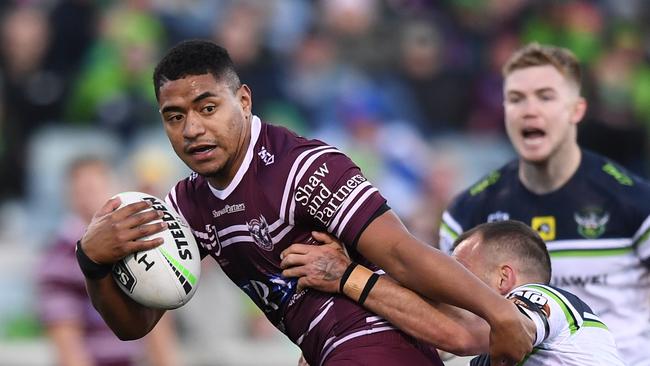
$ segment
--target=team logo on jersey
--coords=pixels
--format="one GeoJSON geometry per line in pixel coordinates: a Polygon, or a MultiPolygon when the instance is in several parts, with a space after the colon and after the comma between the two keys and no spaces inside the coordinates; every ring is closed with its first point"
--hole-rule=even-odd
{"type": "Polygon", "coordinates": [[[501,211],[495,211],[497,212],[490,213],[487,218],[487,222],[492,222],[505,221],[510,219],[509,213],[501,211]]]}
{"type": "Polygon", "coordinates": [[[205,225],[206,232],[204,232],[192,229],[192,231],[198,242],[202,247],[208,251],[215,251],[215,255],[219,256],[222,248],[215,225],[205,225]]]}
{"type": "Polygon", "coordinates": [[[246,223],[252,238],[257,245],[264,250],[268,251],[272,251],[274,246],[272,239],[270,235],[269,228],[266,220],[262,214],[259,219],[253,219],[246,223]]]}
{"type": "Polygon", "coordinates": [[[269,153],[263,145],[261,149],[258,153],[258,155],[263,162],[264,162],[266,166],[270,165],[274,163],[274,154],[269,153]]]}
{"type": "Polygon", "coordinates": [[[531,226],[540,236],[544,241],[550,241],[555,239],[556,235],[556,221],[554,216],[539,216],[532,218],[531,226]]]}
{"type": "Polygon", "coordinates": [[[610,217],[609,213],[599,208],[590,207],[573,214],[578,227],[578,233],[585,238],[590,239],[594,239],[600,237],[605,232],[607,223],[608,223],[610,217]]]}

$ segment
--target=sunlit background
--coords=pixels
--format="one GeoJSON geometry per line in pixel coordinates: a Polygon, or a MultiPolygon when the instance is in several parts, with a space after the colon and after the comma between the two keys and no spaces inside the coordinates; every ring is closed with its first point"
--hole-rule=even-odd
{"type": "MultiPolygon", "coordinates": [[[[246,1],[207,0],[2,0],[0,11],[0,365],[55,365],[54,354],[37,316],[35,274],[43,253],[61,227],[69,209],[68,188],[65,183],[67,165],[78,156],[97,155],[111,162],[118,181],[114,192],[143,189],[161,196],[188,172],[172,152],[161,127],[151,81],[152,69],[163,52],[181,39],[208,38],[228,48],[241,77],[253,90],[253,111],[264,120],[290,127],[305,136],[320,138],[348,153],[418,237],[435,244],[439,215],[454,194],[514,156],[503,129],[500,67],[515,48],[529,41],[555,44],[573,49],[585,66],[584,95],[589,99],[589,113],[578,131],[582,145],[615,159],[639,175],[648,176],[648,125],[650,121],[650,2],[639,0],[564,1],[486,0],[268,0],[246,1]]],[[[174,322],[181,349],[181,360],[188,365],[297,365],[299,351],[268,324],[252,304],[227,281],[214,262],[206,260],[201,286],[190,304],[175,312],[174,322]]]]}

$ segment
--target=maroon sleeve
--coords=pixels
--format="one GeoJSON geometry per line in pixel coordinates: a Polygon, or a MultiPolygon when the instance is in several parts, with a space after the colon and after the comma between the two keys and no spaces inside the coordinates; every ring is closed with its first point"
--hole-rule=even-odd
{"type": "MultiPolygon", "coordinates": [[[[166,203],[177,212],[187,225],[188,224],[197,242],[200,243],[200,238],[196,235],[207,235],[204,233],[200,233],[192,229],[192,222],[197,220],[196,214],[192,212],[184,212],[181,206],[187,206],[191,196],[189,192],[192,188],[192,180],[197,177],[194,173],[190,178],[180,181],[174,186],[173,186],[168,194],[165,198],[166,203]]],[[[198,247],[201,259],[205,258],[209,254],[202,245],[198,245],[198,247]]]]}
{"type": "Polygon", "coordinates": [[[300,168],[296,169],[295,176],[290,178],[293,190],[290,201],[289,220],[298,225],[303,225],[327,231],[337,237],[349,246],[354,246],[359,236],[370,221],[376,217],[376,213],[385,206],[386,201],[377,190],[363,175],[358,167],[346,156],[334,148],[328,147],[314,152],[311,157],[307,156],[300,168]]]}

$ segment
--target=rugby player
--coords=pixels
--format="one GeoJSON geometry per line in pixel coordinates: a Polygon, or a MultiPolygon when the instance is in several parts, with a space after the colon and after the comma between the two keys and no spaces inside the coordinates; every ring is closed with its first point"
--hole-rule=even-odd
{"type": "Polygon", "coordinates": [[[507,219],[519,220],[528,224],[545,240],[552,260],[552,285],[570,291],[588,303],[610,327],[625,362],[632,366],[650,366],[650,239],[650,184],[605,157],[580,148],[577,142],[577,126],[585,114],[587,103],[580,93],[581,70],[579,62],[569,50],[559,47],[530,44],[515,52],[503,68],[505,121],[507,133],[518,155],[517,159],[494,171],[458,196],[443,215],[440,234],[442,251],[450,252],[454,241],[463,231],[485,222],[507,219]]]}
{"type": "MultiPolygon", "coordinates": [[[[548,284],[551,276],[550,259],[544,242],[535,231],[521,222],[509,220],[482,224],[460,235],[453,254],[455,258],[496,292],[517,304],[529,329],[535,336],[533,351],[525,359],[524,365],[541,366],[555,365],[578,366],[623,366],[612,335],[606,326],[583,301],[573,294],[548,284]]],[[[486,323],[473,314],[438,303],[429,302],[384,276],[380,276],[369,288],[363,306],[387,319],[406,332],[443,350],[457,354],[453,339],[437,329],[463,327],[475,336],[466,339],[473,343],[462,346],[466,350],[487,351],[488,328],[486,323]]],[[[322,233],[313,234],[325,245],[294,244],[283,252],[284,275],[288,277],[300,277],[299,285],[334,293],[341,292],[355,300],[357,295],[350,287],[349,282],[361,282],[361,288],[376,274],[359,264],[352,263],[335,239],[322,233]]],[[[494,365],[486,354],[472,360],[471,365],[481,366],[494,365]]]]}
{"type": "MultiPolygon", "coordinates": [[[[520,361],[532,346],[533,334],[529,333],[513,304],[493,292],[454,260],[410,235],[379,193],[344,154],[323,142],[303,138],[284,128],[263,122],[252,113],[251,90],[240,81],[226,50],[210,42],[188,40],[170,50],[154,71],[154,85],[165,130],[175,152],[194,173],[176,184],[166,200],[183,216],[195,234],[203,257],[211,256],[235,284],[248,294],[274,325],[300,347],[310,365],[441,365],[436,353],[344,296],[331,295],[311,290],[297,291],[297,280],[282,276],[280,253],[292,243],[309,240],[312,228],[330,232],[349,244],[347,249],[357,261],[378,266],[402,283],[425,296],[462,307],[486,319],[490,326],[490,353],[497,363],[510,364],[520,361]]],[[[160,245],[157,239],[140,241],[136,239],[164,229],[162,225],[149,223],[158,217],[153,211],[140,212],[148,206],[138,203],[119,208],[120,202],[114,198],[97,212],[77,248],[89,293],[94,305],[114,332],[123,339],[140,338],[151,330],[165,311],[140,306],[123,294],[108,274],[108,267],[128,254],[160,245]]]]}

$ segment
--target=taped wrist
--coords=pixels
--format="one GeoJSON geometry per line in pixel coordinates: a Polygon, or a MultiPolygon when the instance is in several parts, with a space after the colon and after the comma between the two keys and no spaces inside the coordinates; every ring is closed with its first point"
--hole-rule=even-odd
{"type": "Polygon", "coordinates": [[[355,263],[351,263],[346,270],[343,275],[340,282],[340,292],[344,294],[353,300],[362,305],[379,278],[378,274],[374,273],[366,267],[359,265],[355,263]]]}
{"type": "Polygon", "coordinates": [[[105,277],[110,273],[112,269],[112,265],[108,264],[100,264],[95,262],[86,255],[81,246],[81,241],[79,240],[76,245],[76,249],[75,249],[77,261],[81,270],[85,277],[89,279],[96,280],[101,279],[105,277]]]}

